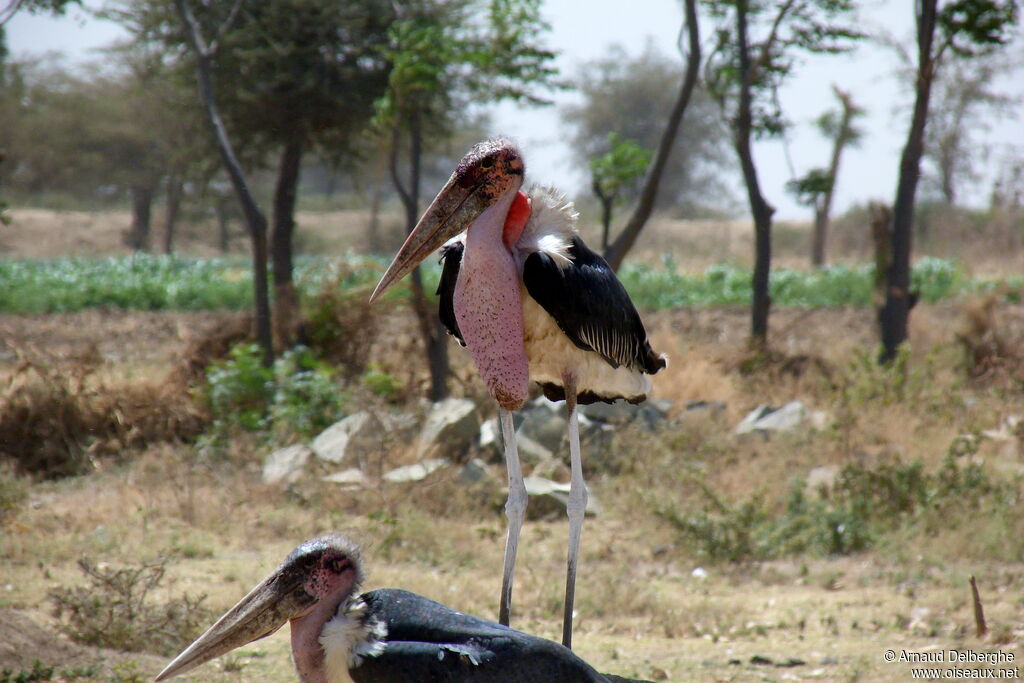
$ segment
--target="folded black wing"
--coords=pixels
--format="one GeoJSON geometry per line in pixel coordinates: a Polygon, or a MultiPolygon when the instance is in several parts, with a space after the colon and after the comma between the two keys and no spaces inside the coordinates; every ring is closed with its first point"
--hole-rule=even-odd
{"type": "Polygon", "coordinates": [[[356,683],[422,683],[426,682],[501,683],[531,683],[542,681],[573,683],[607,683],[607,679],[570,651],[557,643],[521,632],[489,621],[463,614],[416,594],[396,589],[382,589],[362,595],[369,614],[385,622],[389,631],[381,654],[364,656],[359,664],[349,671],[356,683]]]}
{"type": "Polygon", "coordinates": [[[532,253],[525,259],[523,276],[527,291],[552,317],[561,329],[577,347],[598,353],[613,367],[625,366],[636,371],[652,374],[665,367],[666,359],[653,351],[640,317],[626,291],[608,264],[600,255],[588,248],[578,236],[574,237],[568,252],[571,263],[560,267],[552,256],[542,251],[532,253]]]}
{"type": "Polygon", "coordinates": [[[440,320],[450,334],[456,338],[462,346],[466,345],[459,329],[454,310],[454,293],[464,250],[464,242],[457,241],[446,245],[442,248],[441,257],[443,264],[442,272],[436,293],[439,297],[439,316],[440,320]]]}

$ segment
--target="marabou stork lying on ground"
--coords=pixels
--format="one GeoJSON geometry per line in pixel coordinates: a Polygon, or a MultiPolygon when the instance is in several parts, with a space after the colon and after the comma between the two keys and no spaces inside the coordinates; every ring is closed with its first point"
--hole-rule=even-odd
{"type": "Polygon", "coordinates": [[[456,611],[406,590],[384,589],[356,595],[363,576],[359,546],[343,536],[331,535],[310,540],[296,548],[279,568],[255,588],[165,668],[155,680],[162,681],[187,672],[227,652],[276,632],[286,622],[290,622],[293,659],[302,683],[543,683],[630,683],[630,679],[601,675],[568,649],[556,643],[456,611]]]}
{"type": "Polygon", "coordinates": [[[500,137],[479,143],[465,156],[418,223],[376,287],[371,302],[443,244],[444,265],[439,288],[441,321],[470,353],[488,389],[498,403],[509,481],[507,509],[509,531],[505,555],[499,621],[508,625],[516,553],[527,500],[510,411],[519,409],[527,398],[529,380],[538,382],[549,400],[566,400],[571,464],[571,488],[567,508],[570,526],[562,643],[571,648],[576,566],[587,495],[582,472],[576,404],[624,399],[634,403],[644,400],[652,385],[646,376],[666,367],[666,358],[654,352],[636,309],[606,261],[583,243],[575,229],[577,213],[561,194],[546,188],[535,188],[528,194],[521,191],[525,163],[514,144],[500,137]]]}

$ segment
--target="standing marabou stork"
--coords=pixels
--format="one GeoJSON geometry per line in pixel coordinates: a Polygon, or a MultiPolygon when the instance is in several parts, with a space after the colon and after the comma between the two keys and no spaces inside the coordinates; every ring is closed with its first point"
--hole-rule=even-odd
{"type": "Polygon", "coordinates": [[[496,137],[475,145],[460,163],[406,240],[371,296],[371,302],[443,244],[444,265],[439,286],[441,322],[469,351],[490,394],[497,400],[509,479],[509,494],[506,510],[510,526],[505,555],[499,621],[508,624],[518,540],[528,498],[516,448],[511,411],[519,409],[527,398],[529,380],[538,382],[549,400],[566,400],[571,464],[571,486],[567,509],[570,525],[562,643],[570,648],[577,560],[587,494],[582,472],[576,404],[623,399],[635,403],[644,400],[652,385],[647,376],[667,366],[666,358],[653,351],[637,311],[606,261],[586,246],[575,230],[577,213],[563,195],[545,187],[523,193],[524,161],[514,143],[496,137]]]}
{"type": "Polygon", "coordinates": [[[280,567],[251,591],[173,661],[154,680],[161,681],[181,675],[225,653],[276,632],[286,621],[290,623],[293,658],[301,683],[523,683],[552,682],[575,683],[630,683],[630,679],[600,674],[571,651],[557,643],[459,612],[405,590],[383,589],[357,595],[362,576],[359,545],[342,536],[330,535],[307,541],[294,550],[280,567]]]}

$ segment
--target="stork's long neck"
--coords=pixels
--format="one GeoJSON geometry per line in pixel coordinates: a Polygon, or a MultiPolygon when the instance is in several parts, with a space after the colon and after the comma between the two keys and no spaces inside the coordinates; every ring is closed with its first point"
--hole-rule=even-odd
{"type": "Polygon", "coordinates": [[[300,618],[290,620],[291,640],[293,660],[301,683],[350,683],[352,679],[349,675],[347,666],[338,672],[332,670],[329,677],[325,657],[325,652],[320,640],[321,633],[325,625],[334,617],[346,595],[339,593],[319,601],[310,613],[300,618]]]}
{"type": "Polygon", "coordinates": [[[528,362],[523,343],[523,319],[519,277],[515,261],[502,239],[505,220],[518,187],[501,197],[478,217],[467,231],[466,245],[454,294],[455,315],[465,342],[490,393],[503,408],[517,410],[527,398],[529,377],[528,362]]]}

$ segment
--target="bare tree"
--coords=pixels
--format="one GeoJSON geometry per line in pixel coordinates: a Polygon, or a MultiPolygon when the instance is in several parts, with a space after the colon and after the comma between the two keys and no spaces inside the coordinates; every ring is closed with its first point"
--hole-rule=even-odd
{"type": "Polygon", "coordinates": [[[849,146],[856,146],[862,134],[852,123],[855,119],[864,115],[864,110],[854,104],[851,95],[833,84],[832,89],[840,104],[839,111],[828,111],[817,119],[816,124],[822,135],[832,140],[832,148],[829,167],[813,169],[802,177],[787,183],[787,188],[804,204],[814,207],[814,221],[811,250],[811,262],[814,267],[821,267],[825,265],[827,236],[833,199],[843,151],[849,146]]]}
{"type": "Polygon", "coordinates": [[[977,142],[977,134],[986,130],[997,116],[1007,111],[1015,103],[1015,99],[994,89],[994,81],[997,76],[1012,73],[1014,66],[1000,54],[992,54],[969,60],[953,59],[938,75],[935,83],[934,102],[926,129],[924,160],[927,165],[923,179],[937,190],[946,204],[953,207],[957,204],[958,192],[965,184],[978,179],[977,164],[985,153],[984,147],[977,142]]]}
{"type": "Polygon", "coordinates": [[[950,0],[940,5],[940,0],[918,0],[915,7],[917,53],[916,58],[915,103],[901,160],[893,211],[891,262],[886,275],[886,302],[879,315],[883,348],[879,358],[882,363],[890,363],[896,358],[900,345],[906,340],[909,314],[915,300],[911,292],[910,269],[914,207],[922,157],[924,153],[925,129],[929,116],[929,104],[933,85],[944,56],[949,52],[966,57],[990,51],[1004,44],[1017,18],[1015,0],[950,0]]]}
{"type": "Polygon", "coordinates": [[[207,42],[203,36],[202,28],[185,0],[174,0],[175,8],[184,27],[189,45],[196,59],[199,93],[216,140],[224,166],[243,211],[250,238],[252,253],[256,335],[262,350],[262,362],[268,366],[273,363],[274,353],[268,289],[267,246],[267,220],[254,199],[219,112],[211,80],[211,63],[219,48],[219,40],[234,21],[242,4],[242,0],[236,0],[226,17],[220,24],[213,39],[207,42]]]}
{"type": "Polygon", "coordinates": [[[850,0],[788,0],[771,4],[762,0],[704,0],[713,15],[720,19],[715,50],[708,64],[706,80],[733,132],[733,143],[742,171],[754,224],[755,242],[754,272],[752,278],[751,345],[763,348],[767,343],[770,296],[771,240],[773,208],[763,195],[752,148],[752,138],[780,135],[787,126],[776,96],[779,87],[792,72],[797,52],[831,54],[848,50],[852,42],[862,36],[856,29],[843,23],[853,18],[854,6],[850,0]]]}
{"type": "Polygon", "coordinates": [[[625,226],[604,255],[610,266],[616,270],[620,267],[627,253],[632,247],[653,211],[661,180],[682,121],[688,107],[698,78],[701,62],[700,39],[696,0],[685,0],[685,26],[689,45],[686,70],[676,100],[666,121],[665,128],[652,160],[647,169],[636,206],[625,226]]]}

